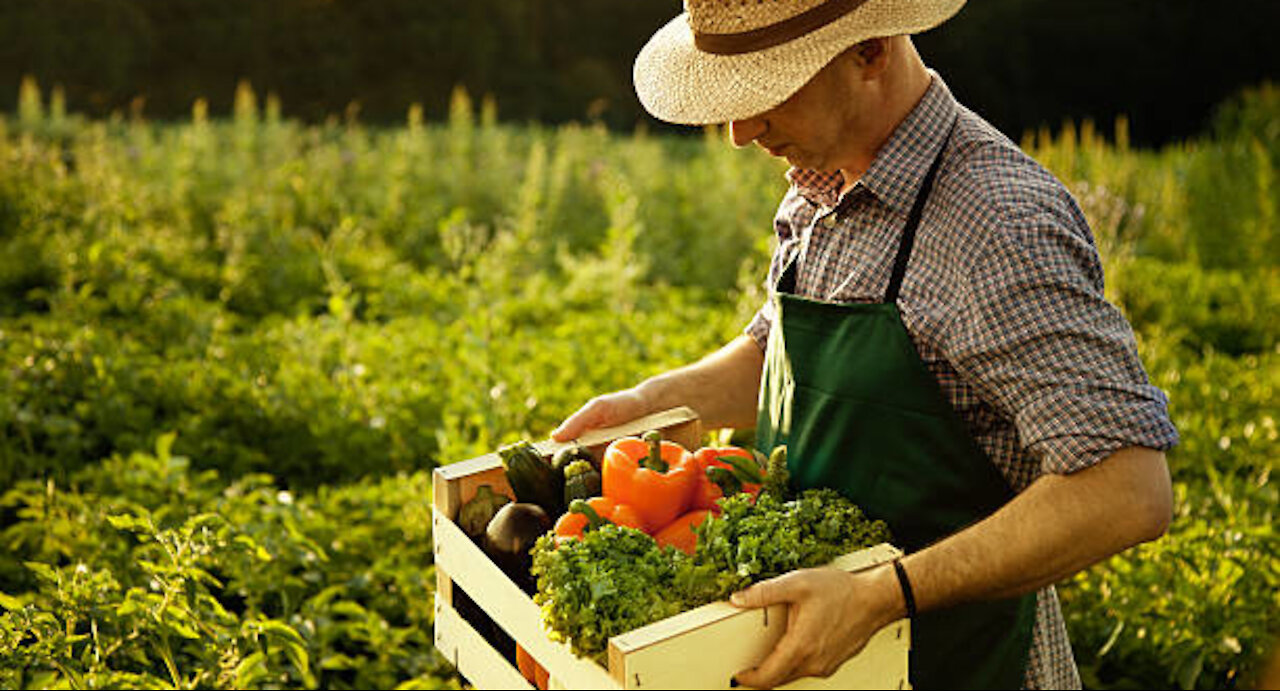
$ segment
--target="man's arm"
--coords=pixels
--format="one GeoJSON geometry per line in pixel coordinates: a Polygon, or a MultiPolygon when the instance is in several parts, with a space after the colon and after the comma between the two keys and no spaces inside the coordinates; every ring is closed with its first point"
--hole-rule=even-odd
{"type": "Polygon", "coordinates": [[[591,400],[563,422],[550,436],[559,442],[576,438],[589,429],[612,426],[655,412],[683,405],[695,409],[705,427],[749,427],[755,424],[758,395],[764,354],[752,338],[741,335],[717,351],[692,364],[653,377],[632,388],[599,396],[591,400]]]}
{"type": "MultiPolygon", "coordinates": [[[[956,534],[903,559],[919,611],[938,609],[970,601],[1003,598],[1032,592],[1139,543],[1159,538],[1167,529],[1172,513],[1172,490],[1163,452],[1128,446],[1094,465],[1070,475],[1044,475],[994,514],[956,534]]],[[[826,676],[834,672],[844,660],[861,650],[874,632],[905,615],[904,600],[892,568],[887,566],[849,575],[828,568],[799,571],[760,583],[734,595],[733,603],[752,608],[786,601],[791,607],[787,631],[774,650],[758,667],[736,676],[743,685],[770,688],[802,676],[826,676]]]]}

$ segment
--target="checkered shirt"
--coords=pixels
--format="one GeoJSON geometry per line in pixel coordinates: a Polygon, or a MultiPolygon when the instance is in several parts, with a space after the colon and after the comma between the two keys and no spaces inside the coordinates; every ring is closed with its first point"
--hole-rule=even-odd
{"type": "MultiPolygon", "coordinates": [[[[1137,445],[1164,450],[1178,442],[1163,392],[1148,383],[1130,326],[1119,311],[1104,299],[1102,269],[1088,223],[1064,185],[989,124],[957,102],[936,72],[927,93],[885,144],[864,176],[841,198],[842,174],[793,169],[786,173],[791,184],[774,220],[778,242],[767,279],[771,288],[809,236],[795,276],[798,295],[836,303],[882,303],[904,224],[927,169],[944,140],[947,146],[918,231],[897,304],[919,354],[982,449],[1019,493],[1043,473],[1066,474],[1088,467],[1124,446],[1137,445]]],[[[1025,688],[1079,688],[1080,683],[1055,589],[1041,589],[1025,688]]],[[[774,315],[768,300],[745,330],[764,349],[774,315]]]]}

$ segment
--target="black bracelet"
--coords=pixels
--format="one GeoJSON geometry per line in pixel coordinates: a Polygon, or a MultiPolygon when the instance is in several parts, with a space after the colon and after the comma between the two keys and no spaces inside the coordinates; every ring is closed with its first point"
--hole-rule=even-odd
{"type": "Polygon", "coordinates": [[[894,559],[893,564],[903,595],[905,601],[907,613],[907,618],[914,621],[917,613],[915,601],[912,588],[906,572],[899,559],[894,559]]]}

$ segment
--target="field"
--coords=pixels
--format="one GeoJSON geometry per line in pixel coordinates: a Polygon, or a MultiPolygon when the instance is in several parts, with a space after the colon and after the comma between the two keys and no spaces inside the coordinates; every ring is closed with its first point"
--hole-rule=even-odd
{"type": "MultiPolygon", "coordinates": [[[[314,126],[281,119],[279,103],[240,88],[233,118],[212,118],[198,101],[188,122],[155,123],[127,116],[91,121],[65,112],[61,97],[26,83],[17,110],[0,118],[0,597],[0,688],[182,687],[431,688],[460,682],[431,646],[430,469],[520,438],[540,438],[588,397],[699,357],[738,333],[760,303],[783,167],[754,150],[733,150],[717,129],[689,138],[613,134],[596,127],[498,124],[493,103],[475,104],[458,92],[447,122],[425,122],[416,109],[399,128],[373,129],[347,116],[314,126]]],[[[1168,392],[1182,442],[1170,455],[1178,512],[1168,536],[1089,569],[1060,588],[1078,662],[1091,688],[1229,688],[1248,685],[1271,650],[1280,613],[1280,537],[1276,533],[1280,349],[1280,90],[1263,85],[1222,106],[1214,128],[1200,139],[1155,151],[1130,149],[1122,120],[1102,134],[1087,122],[1027,136],[1023,146],[1072,186],[1094,228],[1107,270],[1108,293],[1133,322],[1150,378],[1168,392]]]]}

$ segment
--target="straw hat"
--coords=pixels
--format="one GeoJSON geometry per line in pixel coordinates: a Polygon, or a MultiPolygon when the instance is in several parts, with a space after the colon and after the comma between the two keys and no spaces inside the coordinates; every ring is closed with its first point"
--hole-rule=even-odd
{"type": "Polygon", "coordinates": [[[653,35],[637,57],[632,74],[641,103],[654,117],[674,123],[695,125],[721,123],[758,115],[785,101],[835,57],[854,44],[870,38],[918,33],[940,24],[958,11],[965,0],[685,0],[685,11],[653,35]]]}

